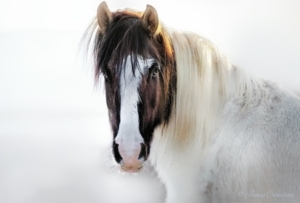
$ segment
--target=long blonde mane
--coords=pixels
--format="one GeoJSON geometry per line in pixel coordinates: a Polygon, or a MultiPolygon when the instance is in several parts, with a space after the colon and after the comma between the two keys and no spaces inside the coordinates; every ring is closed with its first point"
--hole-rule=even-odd
{"type": "Polygon", "coordinates": [[[261,89],[260,82],[247,74],[242,70],[232,65],[225,56],[221,54],[215,46],[208,40],[193,33],[181,32],[173,30],[167,30],[172,41],[176,59],[177,75],[177,89],[176,104],[174,107],[173,122],[170,128],[177,143],[179,140],[182,144],[184,140],[189,140],[198,141],[203,147],[212,138],[210,135],[217,124],[219,113],[227,100],[232,95],[243,100],[249,100],[256,89],[261,89]]]}

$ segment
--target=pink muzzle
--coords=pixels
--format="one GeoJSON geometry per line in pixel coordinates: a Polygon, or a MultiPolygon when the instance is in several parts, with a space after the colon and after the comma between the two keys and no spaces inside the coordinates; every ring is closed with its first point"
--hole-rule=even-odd
{"type": "Polygon", "coordinates": [[[139,160],[139,156],[141,151],[141,144],[134,143],[128,142],[130,143],[120,143],[118,149],[120,154],[123,159],[120,164],[121,164],[121,170],[126,171],[124,172],[134,173],[139,172],[142,168],[142,160],[139,160]]]}

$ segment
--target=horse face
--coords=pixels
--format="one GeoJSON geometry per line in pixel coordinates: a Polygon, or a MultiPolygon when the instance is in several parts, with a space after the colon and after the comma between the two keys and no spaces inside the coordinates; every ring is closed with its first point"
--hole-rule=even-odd
{"type": "Polygon", "coordinates": [[[111,13],[104,1],[98,6],[97,18],[99,29],[96,36],[94,51],[96,58],[96,68],[95,75],[97,79],[101,73],[105,78],[106,99],[109,112],[109,118],[113,133],[113,152],[116,162],[120,164],[122,170],[129,172],[138,172],[142,167],[143,162],[148,158],[150,151],[150,145],[155,127],[169,120],[176,84],[176,75],[174,57],[170,42],[168,38],[160,28],[157,12],[153,7],[148,5],[144,13],[128,11],[111,13]]]}
{"type": "Polygon", "coordinates": [[[132,56],[128,56],[121,68],[121,74],[117,77],[106,76],[106,83],[105,81],[107,105],[109,110],[109,116],[114,136],[113,149],[113,153],[116,161],[121,165],[121,169],[128,172],[138,172],[142,167],[142,163],[148,158],[150,151],[150,146],[154,129],[157,125],[161,123],[164,116],[164,105],[165,97],[163,93],[163,75],[160,64],[154,59],[146,59],[140,56],[137,56],[137,67],[133,67],[132,56]]]}

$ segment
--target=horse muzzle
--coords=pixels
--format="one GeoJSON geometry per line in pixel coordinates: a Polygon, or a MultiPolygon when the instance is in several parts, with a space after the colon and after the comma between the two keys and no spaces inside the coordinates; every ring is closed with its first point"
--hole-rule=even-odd
{"type": "Polygon", "coordinates": [[[120,163],[120,169],[125,172],[131,173],[135,173],[139,172],[142,168],[143,164],[143,158],[139,158],[141,153],[141,144],[133,143],[120,143],[118,147],[118,150],[122,158],[122,159],[120,163]]]}

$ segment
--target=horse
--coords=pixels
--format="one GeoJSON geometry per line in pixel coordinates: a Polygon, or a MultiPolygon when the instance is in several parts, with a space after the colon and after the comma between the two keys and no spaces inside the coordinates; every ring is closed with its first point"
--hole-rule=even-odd
{"type": "Polygon", "coordinates": [[[97,14],[93,22],[86,31],[89,38],[88,46],[92,46],[95,65],[95,83],[99,83],[100,78],[103,78],[109,120],[113,137],[112,142],[112,153],[119,170],[130,173],[139,173],[146,163],[151,163],[167,190],[166,203],[190,203],[281,202],[300,202],[300,98],[272,82],[253,76],[233,64],[207,39],[191,32],[177,31],[162,24],[154,7],[147,5],[145,12],[128,9],[111,12],[106,3],[102,1],[97,10],[97,14]]]}

